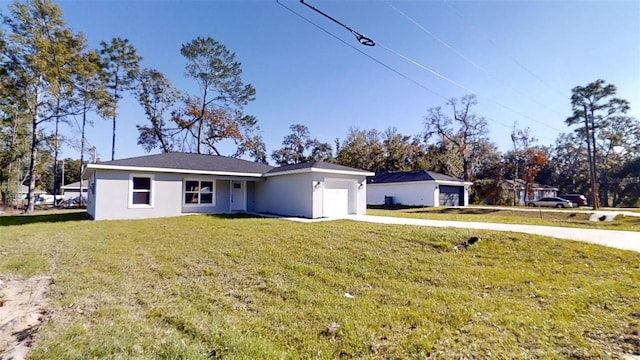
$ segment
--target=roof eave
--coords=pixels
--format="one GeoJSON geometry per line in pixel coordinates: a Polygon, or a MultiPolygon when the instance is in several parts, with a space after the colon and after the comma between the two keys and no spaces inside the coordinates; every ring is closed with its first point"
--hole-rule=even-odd
{"type": "Polygon", "coordinates": [[[239,172],[227,171],[190,170],[188,169],[166,168],[150,167],[126,166],[120,166],[97,164],[88,164],[81,178],[86,179],[96,170],[105,170],[128,171],[144,172],[165,173],[195,174],[200,175],[231,176],[238,176],[243,177],[258,178],[262,177],[262,173],[239,172]]]}
{"type": "Polygon", "coordinates": [[[360,171],[353,171],[345,170],[327,169],[311,167],[310,168],[296,169],[295,170],[279,171],[272,173],[267,173],[263,174],[264,177],[268,177],[284,175],[295,174],[307,173],[312,172],[338,174],[343,175],[368,176],[373,176],[376,174],[372,172],[360,171]]]}

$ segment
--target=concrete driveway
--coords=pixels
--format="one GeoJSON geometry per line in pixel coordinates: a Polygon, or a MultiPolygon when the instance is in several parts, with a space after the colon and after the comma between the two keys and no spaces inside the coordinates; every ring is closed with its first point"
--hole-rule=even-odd
{"type": "Polygon", "coordinates": [[[344,219],[356,221],[385,224],[410,225],[420,226],[445,227],[487,230],[504,231],[542,235],[560,239],[580,241],[601,245],[609,247],[640,252],[640,232],[576,228],[530,225],[452,221],[417,219],[379,216],[365,215],[350,215],[344,219]]]}

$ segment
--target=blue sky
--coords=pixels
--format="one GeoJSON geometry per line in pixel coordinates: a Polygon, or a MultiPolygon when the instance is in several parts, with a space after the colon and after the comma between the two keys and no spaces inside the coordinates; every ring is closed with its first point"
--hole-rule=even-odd
{"type": "MultiPolygon", "coordinates": [[[[308,126],[313,137],[332,144],[335,138],[344,138],[350,126],[362,129],[397,127],[402,134],[415,135],[423,131],[423,120],[428,108],[444,105],[444,98],[459,97],[474,91],[479,102],[474,111],[488,120],[491,140],[504,152],[510,148],[510,133],[515,121],[520,129],[529,127],[541,145],[552,145],[559,132],[570,132],[563,121],[571,114],[570,89],[601,78],[618,87],[618,96],[631,101],[633,117],[640,118],[640,1],[335,1],[307,0],[313,5],[376,41],[376,47],[364,47],[347,31],[294,0],[284,0],[280,2],[358,49],[417,82],[419,86],[375,62],[292,13],[274,0],[238,1],[58,1],[69,27],[85,34],[91,47],[98,47],[99,41],[119,37],[128,38],[144,58],[142,66],[161,70],[180,91],[197,94],[196,84],[183,76],[185,62],[179,51],[181,46],[198,36],[215,38],[234,52],[243,69],[243,80],[257,88],[257,98],[245,111],[257,117],[269,154],[279,147],[291,124],[298,123],[308,126]],[[390,49],[450,79],[444,80],[394,54],[390,49]]],[[[130,97],[119,107],[116,158],[144,155],[144,150],[136,144],[136,125],[147,121],[138,104],[130,97]]],[[[110,159],[110,122],[97,118],[86,136],[103,160],[110,159]]],[[[79,154],[67,148],[62,156],[77,158],[79,154]]],[[[221,148],[229,156],[235,149],[227,144],[221,148]]]]}

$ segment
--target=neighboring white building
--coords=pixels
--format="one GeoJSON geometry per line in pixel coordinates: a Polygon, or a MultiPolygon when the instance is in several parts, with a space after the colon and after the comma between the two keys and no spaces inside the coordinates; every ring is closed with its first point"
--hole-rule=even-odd
{"type": "Polygon", "coordinates": [[[88,187],[88,180],[83,180],[62,186],[61,187],[63,200],[76,199],[80,194],[80,188],[82,184],[82,193],[84,198],[87,199],[88,187]]]}
{"type": "Polygon", "coordinates": [[[367,205],[390,205],[427,206],[433,207],[442,206],[467,206],[469,202],[468,189],[472,182],[468,182],[449,176],[425,170],[404,172],[383,172],[367,178],[367,205]]]}
{"type": "MultiPolygon", "coordinates": [[[[28,186],[24,185],[20,185],[20,187],[16,196],[15,199],[16,202],[19,203],[26,201],[28,194],[28,186]]],[[[33,192],[34,199],[37,198],[42,195],[46,194],[47,192],[42,190],[34,189],[33,192]]]]}
{"type": "Polygon", "coordinates": [[[525,181],[521,179],[516,179],[515,184],[513,180],[504,180],[504,191],[513,197],[514,191],[516,195],[516,204],[524,206],[526,198],[526,202],[533,201],[546,197],[557,197],[558,188],[543,184],[533,183],[528,184],[529,190],[525,198],[525,181]]]}
{"type": "Polygon", "coordinates": [[[374,174],[365,171],[323,162],[313,162],[284,166],[275,168],[270,166],[230,157],[183,153],[166,153],[104,162],[88,165],[82,176],[88,181],[87,214],[97,220],[165,217],[191,213],[263,212],[280,215],[312,218],[337,217],[349,214],[366,214],[366,176],[374,174]]]}

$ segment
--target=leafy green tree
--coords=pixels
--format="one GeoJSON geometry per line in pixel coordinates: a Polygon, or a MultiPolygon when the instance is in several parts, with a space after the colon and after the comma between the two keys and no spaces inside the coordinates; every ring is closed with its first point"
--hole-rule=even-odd
{"type": "MultiPolygon", "coordinates": [[[[588,157],[589,161],[592,192],[593,209],[597,209],[599,205],[597,197],[598,191],[596,184],[597,183],[598,165],[597,156],[596,133],[599,129],[605,128],[610,126],[612,120],[626,113],[630,107],[628,101],[614,97],[617,91],[616,87],[611,84],[606,84],[604,80],[599,79],[585,86],[577,86],[572,89],[571,103],[573,112],[572,116],[566,119],[566,124],[570,126],[579,125],[576,132],[587,144],[588,157]]],[[[605,192],[605,197],[604,202],[608,203],[605,192]]]]}
{"type": "Polygon", "coordinates": [[[332,158],[332,149],[329,143],[323,143],[316,139],[311,139],[307,125],[294,124],[289,127],[292,133],[286,136],[282,143],[283,147],[273,152],[271,156],[274,161],[279,165],[295,164],[313,160],[320,161],[330,161],[332,158]]]}
{"type": "MultiPolygon", "coordinates": [[[[91,112],[99,114],[102,117],[108,117],[115,113],[115,109],[112,105],[112,98],[110,97],[107,80],[102,74],[102,65],[99,53],[96,51],[90,51],[82,54],[78,67],[75,79],[74,103],[76,108],[76,112],[80,114],[82,119],[80,127],[80,143],[79,147],[80,157],[78,170],[81,172],[85,163],[84,157],[87,150],[86,145],[86,139],[85,135],[87,126],[94,125],[88,116],[91,112]]],[[[54,163],[54,173],[57,173],[57,158],[54,163]]],[[[82,193],[82,184],[80,184],[80,193],[82,193]]]]}
{"type": "Polygon", "coordinates": [[[467,95],[459,99],[452,99],[447,102],[452,111],[452,117],[444,114],[441,107],[430,108],[424,122],[425,128],[423,135],[425,142],[429,142],[433,137],[442,142],[445,148],[453,150],[460,161],[462,165],[462,172],[461,177],[466,181],[472,180],[473,176],[473,169],[478,166],[480,156],[482,153],[480,144],[488,142],[488,129],[486,120],[471,112],[471,108],[477,104],[475,95],[467,95]]]}
{"type": "Polygon", "coordinates": [[[210,37],[205,38],[199,37],[182,46],[181,53],[187,60],[186,75],[196,81],[200,89],[200,96],[185,96],[184,105],[180,110],[173,112],[173,119],[188,136],[189,142],[187,146],[198,153],[203,153],[203,145],[216,154],[221,155],[216,146],[220,140],[229,139],[239,144],[243,141],[243,130],[249,129],[256,126],[257,121],[255,117],[242,114],[244,106],[255,99],[255,89],[249,84],[244,84],[241,78],[241,64],[235,60],[235,54],[231,52],[222,44],[210,37]]]}
{"type": "Polygon", "coordinates": [[[425,152],[425,148],[419,138],[401,134],[395,127],[389,127],[381,135],[384,154],[384,167],[385,171],[405,171],[423,169],[425,152]]]}
{"type": "Polygon", "coordinates": [[[26,118],[15,112],[11,104],[2,104],[0,112],[0,191],[3,206],[5,209],[18,193],[21,175],[19,162],[28,158],[29,150],[29,124],[26,118]]]}
{"type": "Polygon", "coordinates": [[[378,131],[374,129],[368,130],[361,130],[352,126],[349,131],[345,139],[341,141],[336,141],[336,163],[355,168],[375,172],[380,172],[385,171],[384,156],[384,150],[380,139],[380,135],[378,131]]]}
{"type": "Polygon", "coordinates": [[[122,93],[133,89],[139,70],[139,64],[142,59],[138,54],[134,46],[126,39],[118,38],[112,38],[110,44],[102,40],[100,53],[102,60],[102,67],[107,81],[107,85],[110,90],[113,109],[111,113],[113,126],[112,135],[112,139],[111,160],[115,160],[116,128],[117,108],[118,102],[122,97],[122,93]]]}
{"type": "Polygon", "coordinates": [[[2,67],[11,77],[11,86],[4,89],[5,99],[14,103],[19,112],[28,117],[30,124],[30,154],[29,159],[27,213],[33,213],[33,191],[39,176],[37,167],[39,158],[38,149],[41,141],[51,139],[50,135],[44,133],[42,125],[54,119],[57,121],[68,113],[67,104],[61,101],[75,69],[75,61],[84,45],[82,37],[74,34],[67,28],[62,16],[62,10],[49,0],[30,0],[23,3],[17,2],[10,6],[11,16],[4,16],[2,20],[8,32],[2,54],[2,67]]]}
{"type": "Polygon", "coordinates": [[[144,69],[140,74],[135,92],[136,98],[144,110],[146,116],[149,121],[149,125],[136,125],[139,133],[138,142],[148,153],[158,146],[165,153],[170,152],[174,150],[175,142],[174,136],[177,129],[168,129],[165,115],[180,98],[180,92],[172,86],[169,80],[160,72],[154,69],[144,69]]]}
{"type": "Polygon", "coordinates": [[[591,191],[589,181],[589,166],[587,156],[586,142],[582,141],[576,133],[563,133],[559,135],[551,149],[548,164],[547,177],[545,183],[549,184],[553,184],[558,187],[561,193],[579,193],[591,196],[591,191]]]}

